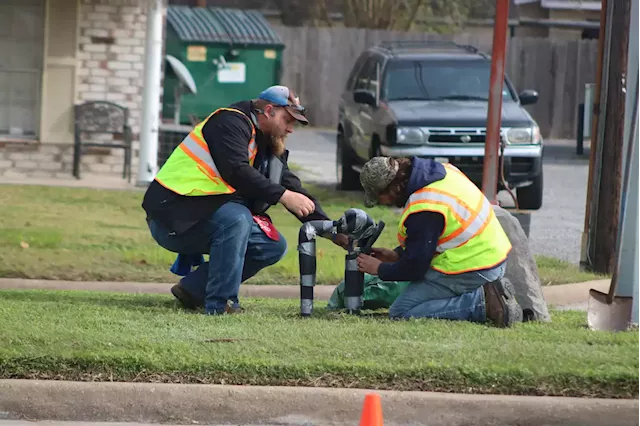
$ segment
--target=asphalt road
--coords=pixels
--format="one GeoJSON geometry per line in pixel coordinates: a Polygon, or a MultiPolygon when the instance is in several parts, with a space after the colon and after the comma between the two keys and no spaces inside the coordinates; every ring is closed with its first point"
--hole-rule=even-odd
{"type": "MultiPolygon", "coordinates": [[[[578,157],[575,153],[575,144],[570,141],[545,141],[544,174],[544,192],[543,207],[531,215],[530,242],[534,254],[548,255],[578,264],[580,256],[581,235],[584,223],[584,214],[586,198],[586,185],[588,174],[589,148],[585,147],[584,156],[578,157]]],[[[290,136],[287,145],[290,152],[289,161],[303,167],[305,171],[298,173],[304,181],[332,185],[336,184],[335,161],[336,146],[334,133],[330,131],[299,129],[290,136]]],[[[501,191],[498,197],[505,207],[514,205],[507,191],[501,191]]]]}

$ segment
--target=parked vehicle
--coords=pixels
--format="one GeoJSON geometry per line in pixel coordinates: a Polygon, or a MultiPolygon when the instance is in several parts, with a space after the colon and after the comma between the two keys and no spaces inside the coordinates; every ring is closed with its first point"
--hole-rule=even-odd
{"type": "MultiPolygon", "coordinates": [[[[448,42],[385,42],[369,48],[358,57],[350,73],[339,106],[339,121],[337,137],[337,176],[340,188],[346,190],[360,189],[359,172],[366,161],[375,156],[414,156],[430,158],[455,165],[481,188],[482,180],[491,61],[489,56],[472,47],[448,42]]],[[[526,90],[517,95],[510,80],[505,75],[501,127],[501,141],[504,145],[504,175],[509,187],[515,188],[520,209],[538,209],[542,206],[543,178],[542,160],[543,143],[538,124],[522,106],[537,103],[538,93],[533,90],[526,90]]],[[[500,182],[497,190],[506,189],[500,182]]]]}

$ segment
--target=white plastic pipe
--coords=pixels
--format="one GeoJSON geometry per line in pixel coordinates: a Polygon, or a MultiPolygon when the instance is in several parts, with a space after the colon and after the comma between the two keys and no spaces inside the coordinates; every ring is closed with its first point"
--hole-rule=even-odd
{"type": "Polygon", "coordinates": [[[147,186],[154,178],[157,172],[158,141],[160,112],[159,111],[161,91],[161,62],[162,56],[164,4],[163,0],[147,0],[148,5],[147,18],[144,77],[143,90],[139,161],[137,182],[137,186],[147,186]]]}

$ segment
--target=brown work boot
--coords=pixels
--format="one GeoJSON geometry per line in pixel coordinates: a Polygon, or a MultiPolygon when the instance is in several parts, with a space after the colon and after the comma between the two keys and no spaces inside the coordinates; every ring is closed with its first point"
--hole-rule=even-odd
{"type": "Polygon", "coordinates": [[[192,297],[190,293],[189,293],[182,287],[180,283],[178,283],[171,288],[171,292],[174,296],[182,305],[186,309],[191,310],[195,310],[204,306],[202,303],[198,303],[198,301],[192,297]]]}
{"type": "Polygon", "coordinates": [[[522,309],[515,298],[515,293],[509,281],[504,279],[484,284],[486,313],[487,319],[495,324],[494,325],[501,328],[510,327],[517,322],[522,322],[523,314],[522,309]]]}
{"type": "Polygon", "coordinates": [[[207,315],[219,315],[236,314],[243,313],[244,311],[245,310],[238,305],[235,305],[234,307],[234,303],[230,300],[229,300],[223,311],[219,311],[207,312],[207,315]]]}
{"type": "Polygon", "coordinates": [[[234,306],[231,303],[227,305],[224,312],[226,314],[235,314],[244,313],[244,309],[242,307],[238,306],[234,306]]]}

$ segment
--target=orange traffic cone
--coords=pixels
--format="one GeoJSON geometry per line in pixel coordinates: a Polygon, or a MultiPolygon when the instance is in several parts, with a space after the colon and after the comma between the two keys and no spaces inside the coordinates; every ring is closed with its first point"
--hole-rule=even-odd
{"type": "Polygon", "coordinates": [[[368,393],[365,397],[363,408],[360,421],[360,426],[383,426],[383,418],[380,395],[376,393],[368,393]]]}

